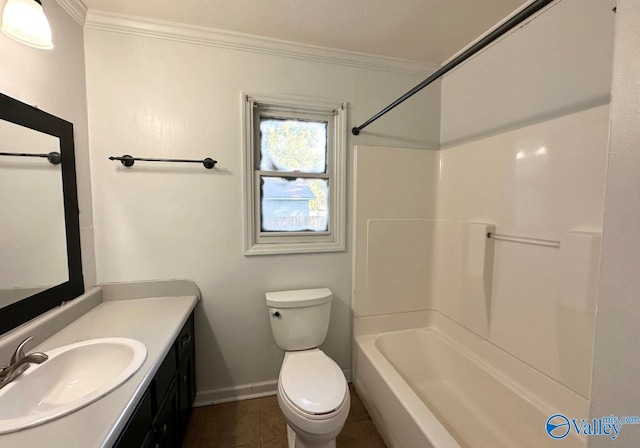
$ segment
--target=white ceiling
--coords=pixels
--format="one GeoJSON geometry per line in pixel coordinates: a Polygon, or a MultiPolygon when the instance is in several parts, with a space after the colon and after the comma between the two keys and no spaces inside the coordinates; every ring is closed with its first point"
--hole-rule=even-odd
{"type": "Polygon", "coordinates": [[[206,27],[315,45],[432,63],[440,64],[527,1],[524,0],[178,0],[83,0],[87,8],[206,27]]]}

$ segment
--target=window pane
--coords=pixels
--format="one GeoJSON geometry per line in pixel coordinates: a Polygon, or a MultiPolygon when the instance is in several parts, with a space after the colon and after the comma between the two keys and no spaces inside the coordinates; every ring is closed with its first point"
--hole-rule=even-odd
{"type": "Polygon", "coordinates": [[[326,173],[327,157],[327,123],[323,122],[261,117],[260,122],[260,169],[266,171],[298,171],[306,173],[326,173]]]}
{"type": "Polygon", "coordinates": [[[328,231],[328,195],[329,191],[328,180],[324,179],[306,179],[298,178],[290,180],[283,178],[261,177],[261,230],[267,232],[328,231]]]}

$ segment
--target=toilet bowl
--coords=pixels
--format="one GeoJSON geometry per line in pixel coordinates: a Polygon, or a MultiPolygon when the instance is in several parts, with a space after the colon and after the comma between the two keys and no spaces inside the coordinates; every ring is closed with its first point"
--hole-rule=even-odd
{"type": "Polygon", "coordinates": [[[350,408],[350,397],[346,380],[339,366],[319,349],[296,352],[287,352],[279,375],[277,399],[288,426],[289,448],[335,448],[335,439],[344,425],[350,408]]]}
{"type": "Polygon", "coordinates": [[[329,289],[322,289],[290,291],[267,293],[267,303],[271,317],[271,325],[277,345],[286,351],[279,375],[277,395],[278,403],[287,423],[287,435],[289,448],[335,448],[336,444],[335,439],[344,426],[350,407],[350,397],[347,382],[340,367],[318,347],[324,340],[327,334],[332,294],[329,289]]]}

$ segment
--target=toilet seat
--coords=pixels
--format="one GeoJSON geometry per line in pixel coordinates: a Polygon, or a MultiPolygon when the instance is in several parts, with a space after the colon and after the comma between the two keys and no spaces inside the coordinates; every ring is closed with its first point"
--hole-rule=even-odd
{"type": "Polygon", "coordinates": [[[279,387],[285,399],[299,413],[313,419],[329,418],[343,405],[347,392],[347,383],[343,373],[339,366],[319,349],[294,352],[287,352],[280,373],[279,387]]]}

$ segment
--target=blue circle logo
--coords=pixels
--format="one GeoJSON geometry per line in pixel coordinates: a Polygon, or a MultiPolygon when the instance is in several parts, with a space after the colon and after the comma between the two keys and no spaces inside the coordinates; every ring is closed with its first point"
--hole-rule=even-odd
{"type": "Polygon", "coordinates": [[[551,438],[556,439],[561,439],[566,438],[570,431],[570,423],[567,417],[562,414],[556,414],[549,417],[546,423],[546,431],[551,438]]]}

